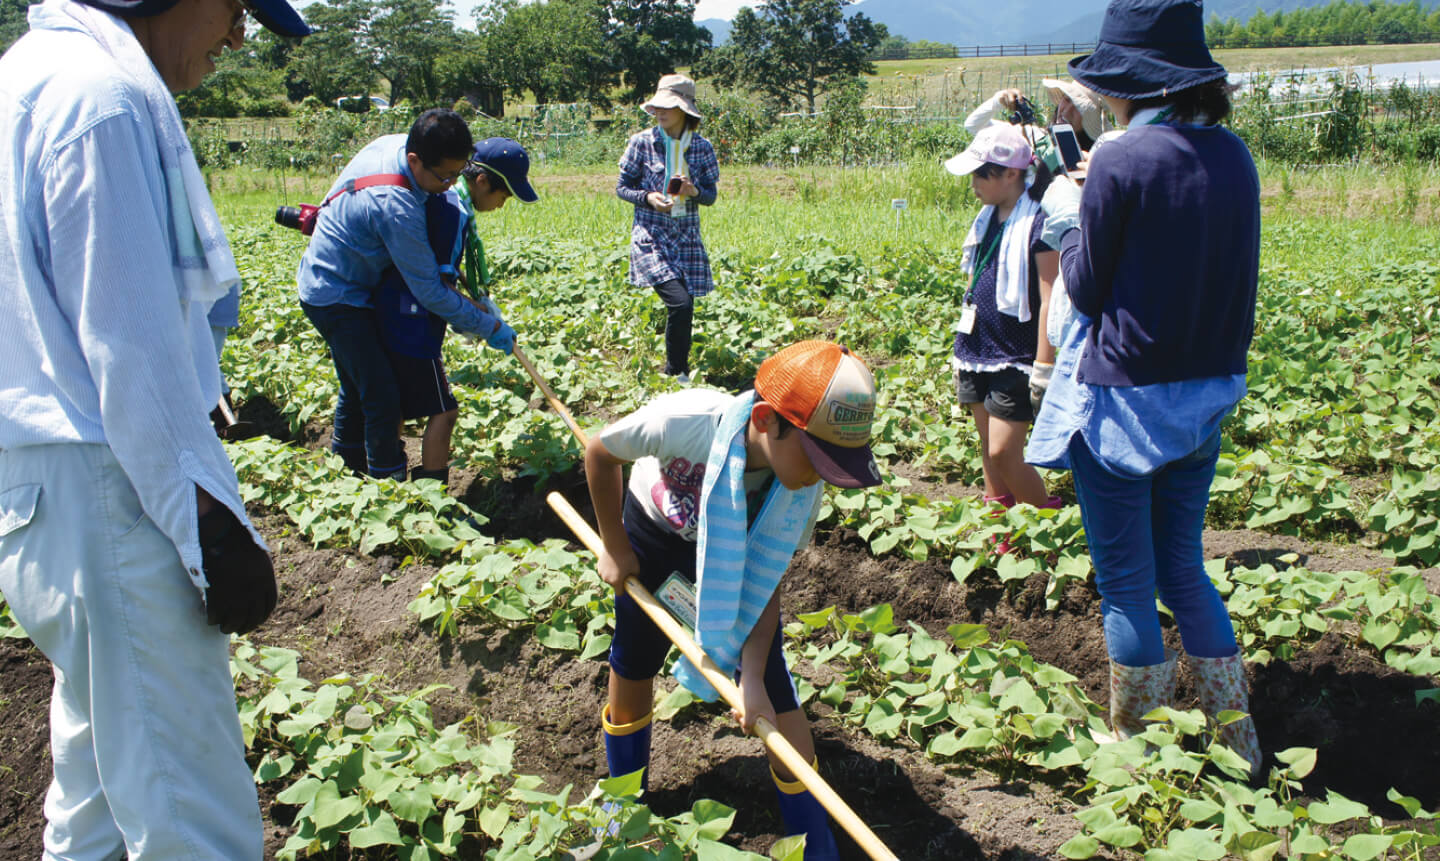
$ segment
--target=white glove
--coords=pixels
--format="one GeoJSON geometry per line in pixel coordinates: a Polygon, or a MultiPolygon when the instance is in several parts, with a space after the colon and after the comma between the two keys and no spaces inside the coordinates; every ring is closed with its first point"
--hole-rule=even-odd
{"type": "Polygon", "coordinates": [[[1056,177],[1047,188],[1041,202],[1042,208],[1046,216],[1041,238],[1051,248],[1058,249],[1063,235],[1071,229],[1079,227],[1081,192],[1080,186],[1067,176],[1062,175],[1056,177]]]}
{"type": "Polygon", "coordinates": [[[1054,372],[1054,365],[1050,363],[1042,363],[1037,361],[1033,364],[1029,381],[1030,397],[1033,411],[1037,416],[1054,372]]]}

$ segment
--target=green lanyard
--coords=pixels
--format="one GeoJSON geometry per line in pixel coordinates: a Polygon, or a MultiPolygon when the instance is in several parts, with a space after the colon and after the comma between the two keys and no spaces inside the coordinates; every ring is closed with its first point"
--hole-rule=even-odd
{"type": "MultiPolygon", "coordinates": [[[[999,227],[995,231],[995,239],[987,247],[983,248],[978,261],[972,270],[972,281],[964,296],[964,302],[968,305],[973,304],[972,299],[974,290],[983,271],[994,258],[1002,242],[1004,233],[1004,222],[1001,222],[999,227]]],[[[992,213],[992,218],[996,217],[992,213]]]]}
{"type": "Polygon", "coordinates": [[[468,279],[471,290],[478,298],[483,288],[488,287],[491,282],[482,242],[478,234],[473,203],[470,197],[466,181],[463,180],[455,185],[457,193],[469,213],[464,255],[467,274],[475,277],[468,279]]]}

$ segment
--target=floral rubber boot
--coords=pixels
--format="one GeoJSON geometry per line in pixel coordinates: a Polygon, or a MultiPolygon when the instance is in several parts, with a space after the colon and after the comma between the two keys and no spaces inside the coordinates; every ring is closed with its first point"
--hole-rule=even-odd
{"type": "Polygon", "coordinates": [[[1167,648],[1165,661],[1159,664],[1135,667],[1120,664],[1112,659],[1110,663],[1110,701],[1111,723],[1118,741],[1127,739],[1144,731],[1146,724],[1142,719],[1144,715],[1157,708],[1168,705],[1172,702],[1176,685],[1178,664],[1177,655],[1167,648]]]}
{"type": "Polygon", "coordinates": [[[1252,781],[1260,776],[1263,764],[1263,758],[1253,720],[1249,715],[1248,688],[1242,658],[1237,654],[1222,658],[1187,657],[1203,710],[1208,716],[1215,717],[1222,711],[1230,710],[1247,713],[1243,719],[1221,727],[1220,740],[1246,760],[1250,765],[1252,781]]]}

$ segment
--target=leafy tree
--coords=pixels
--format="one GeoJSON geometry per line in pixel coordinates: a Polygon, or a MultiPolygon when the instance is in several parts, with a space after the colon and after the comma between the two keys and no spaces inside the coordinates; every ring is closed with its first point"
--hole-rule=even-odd
{"type": "Polygon", "coordinates": [[[485,52],[495,79],[517,98],[524,99],[528,90],[537,103],[587,101],[608,108],[611,90],[618,84],[619,76],[612,62],[608,12],[599,0],[538,0],[524,4],[518,0],[498,0],[477,13],[478,28],[485,41],[485,52]]]}
{"type": "Polygon", "coordinates": [[[855,76],[874,73],[874,65],[868,58],[888,34],[885,27],[862,14],[844,15],[845,0],[767,0],[760,14],[743,7],[733,20],[729,44],[713,51],[696,66],[697,74],[713,75],[722,86],[741,85],[762,93],[780,105],[789,105],[801,99],[812,114],[820,94],[844,85],[855,76]]]}
{"type": "Polygon", "coordinates": [[[0,54],[5,51],[29,29],[27,19],[29,0],[0,0],[0,54]]]}
{"type": "Polygon", "coordinates": [[[307,21],[315,31],[291,51],[288,69],[316,98],[326,104],[333,104],[338,97],[356,95],[368,95],[377,80],[377,58],[368,36],[373,4],[367,0],[325,0],[309,5],[305,11],[307,21]]]}
{"type": "Polygon", "coordinates": [[[875,54],[876,58],[884,60],[907,59],[910,55],[910,42],[904,35],[892,34],[886,36],[880,43],[875,54]]]}
{"type": "Polygon", "coordinates": [[[695,0],[606,0],[605,8],[609,19],[608,41],[612,48],[611,65],[620,71],[621,79],[628,88],[625,98],[635,101],[648,97],[653,91],[661,76],[674,71],[677,66],[693,64],[710,48],[710,32],[694,23],[695,0]]]}
{"type": "Polygon", "coordinates": [[[373,5],[369,33],[379,74],[389,81],[391,104],[409,100],[419,105],[435,105],[442,97],[435,67],[436,61],[440,56],[455,51],[461,41],[453,22],[453,13],[442,0],[384,0],[373,5]]]}

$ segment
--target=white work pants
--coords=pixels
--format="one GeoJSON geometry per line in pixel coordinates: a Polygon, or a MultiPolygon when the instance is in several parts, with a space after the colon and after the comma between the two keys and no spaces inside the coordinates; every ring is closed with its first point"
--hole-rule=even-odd
{"type": "Polygon", "coordinates": [[[228,660],[228,636],[206,623],[201,597],[186,574],[175,547],[144,514],[132,486],[106,445],[58,444],[0,451],[0,588],[14,616],[55,667],[50,726],[54,773],[45,801],[44,858],[71,861],[162,860],[247,861],[262,858],[262,831],[255,784],[246,762],[228,660]]]}

